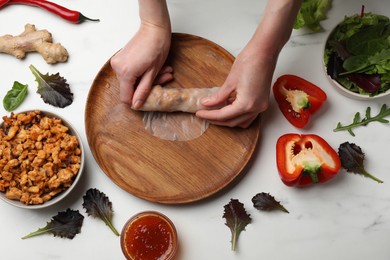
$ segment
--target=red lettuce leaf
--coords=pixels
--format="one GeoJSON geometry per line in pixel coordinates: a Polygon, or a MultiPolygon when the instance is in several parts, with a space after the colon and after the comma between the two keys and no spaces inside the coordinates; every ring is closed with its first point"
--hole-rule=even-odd
{"type": "Polygon", "coordinates": [[[224,212],[223,216],[226,220],[226,225],[230,228],[232,237],[231,238],[231,247],[232,251],[235,251],[239,235],[251,221],[250,215],[248,214],[247,213],[245,209],[243,204],[241,203],[236,199],[231,199],[229,203],[228,204],[224,206],[224,212]]]}
{"type": "Polygon", "coordinates": [[[24,239],[48,233],[64,238],[73,239],[77,234],[81,232],[81,227],[83,222],[84,216],[80,214],[78,210],[72,210],[68,208],[66,211],[60,212],[55,216],[52,219],[45,227],[41,228],[34,232],[31,233],[21,238],[24,239]]]}
{"type": "Polygon", "coordinates": [[[113,215],[112,204],[107,196],[102,192],[97,189],[92,188],[88,190],[83,198],[84,201],[82,205],[86,210],[88,216],[92,216],[95,218],[99,218],[104,221],[105,224],[112,230],[115,235],[119,236],[119,233],[113,225],[112,222],[113,215]]]}
{"type": "Polygon", "coordinates": [[[33,65],[30,65],[30,69],[35,77],[37,82],[38,82],[38,86],[37,93],[40,94],[44,102],[57,107],[63,108],[73,103],[73,93],[71,93],[69,86],[66,82],[66,79],[60,76],[59,73],[48,75],[50,74],[43,74],[38,71],[33,65]]]}
{"type": "Polygon", "coordinates": [[[378,91],[381,87],[381,80],[379,75],[375,74],[371,75],[365,74],[355,73],[353,73],[348,75],[348,79],[353,82],[359,87],[363,89],[365,91],[369,93],[374,93],[378,91]]]}
{"type": "Polygon", "coordinates": [[[339,147],[339,148],[338,152],[342,167],[348,171],[353,173],[362,175],[368,178],[370,178],[378,182],[379,183],[383,183],[383,181],[375,177],[366,171],[364,164],[365,155],[360,147],[354,143],[344,142],[339,147]]]}
{"type": "Polygon", "coordinates": [[[263,192],[255,195],[252,199],[253,205],[256,209],[261,210],[269,211],[274,210],[280,210],[284,212],[289,213],[289,211],[283,206],[282,206],[280,202],[276,200],[273,196],[268,193],[263,192]]]}

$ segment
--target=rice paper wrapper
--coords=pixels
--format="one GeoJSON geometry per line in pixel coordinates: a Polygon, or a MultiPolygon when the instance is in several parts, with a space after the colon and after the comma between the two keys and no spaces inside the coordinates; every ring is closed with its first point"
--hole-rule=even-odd
{"type": "Polygon", "coordinates": [[[186,141],[194,139],[199,137],[209,128],[209,123],[205,120],[196,117],[194,114],[178,112],[171,113],[167,112],[144,112],[143,120],[145,128],[152,135],[165,140],[176,141],[186,141]]]}
{"type": "Polygon", "coordinates": [[[189,88],[163,87],[157,84],[152,90],[142,107],[136,110],[145,111],[143,118],[145,129],[154,136],[165,140],[178,141],[185,141],[194,139],[200,136],[206,131],[210,124],[205,120],[197,118],[194,114],[199,110],[206,109],[215,109],[201,105],[201,100],[206,97],[215,93],[220,89],[219,87],[201,88],[189,88]]]}

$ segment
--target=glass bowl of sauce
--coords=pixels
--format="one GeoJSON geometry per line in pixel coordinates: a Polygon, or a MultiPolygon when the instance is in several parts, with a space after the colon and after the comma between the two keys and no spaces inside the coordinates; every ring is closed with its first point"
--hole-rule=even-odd
{"type": "Polygon", "coordinates": [[[137,214],[130,218],[125,224],[121,233],[121,247],[123,253],[128,260],[140,260],[144,259],[151,260],[149,259],[167,260],[172,259],[176,252],[178,243],[177,240],[177,233],[174,225],[170,219],[161,213],[154,211],[145,211],[137,214]]]}

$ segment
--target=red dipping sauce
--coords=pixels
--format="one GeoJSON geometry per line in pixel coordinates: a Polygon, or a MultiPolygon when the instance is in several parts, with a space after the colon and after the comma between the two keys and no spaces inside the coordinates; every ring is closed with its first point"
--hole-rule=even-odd
{"type": "Polygon", "coordinates": [[[147,212],[142,212],[132,217],[125,225],[121,234],[121,244],[122,250],[127,259],[132,260],[165,260],[172,259],[176,251],[177,245],[177,235],[176,230],[172,222],[167,217],[160,213],[152,211],[145,211],[147,212]]]}

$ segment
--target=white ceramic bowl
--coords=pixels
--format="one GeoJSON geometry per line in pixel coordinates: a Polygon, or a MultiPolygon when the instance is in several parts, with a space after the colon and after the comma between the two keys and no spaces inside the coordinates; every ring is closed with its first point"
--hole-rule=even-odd
{"type": "Polygon", "coordinates": [[[382,98],[390,95],[390,89],[383,93],[381,93],[377,95],[371,96],[366,94],[362,94],[351,91],[343,86],[338,82],[330,77],[327,72],[327,70],[324,59],[324,55],[327,43],[329,39],[333,32],[336,28],[342,21],[336,25],[331,31],[327,38],[323,47],[322,63],[325,74],[328,80],[331,84],[338,92],[347,97],[350,98],[358,100],[372,100],[382,98]]]}
{"type": "MultiPolygon", "coordinates": [[[[81,151],[81,155],[80,168],[77,174],[70,187],[64,190],[49,200],[41,204],[32,205],[28,205],[21,202],[17,200],[11,200],[6,197],[4,192],[0,192],[0,199],[11,205],[21,208],[30,209],[39,209],[48,207],[53,205],[59,202],[65,198],[75,187],[79,181],[82,175],[84,167],[84,150],[80,135],[79,135],[75,129],[70,123],[60,116],[50,112],[40,110],[41,114],[49,117],[54,117],[62,120],[62,124],[69,128],[68,133],[76,137],[79,143],[79,147],[81,151]]],[[[31,112],[29,111],[23,111],[16,114],[31,112]]],[[[0,123],[3,124],[3,122],[0,123]]]]}
{"type": "Polygon", "coordinates": [[[325,68],[326,77],[331,84],[339,93],[349,98],[352,98],[358,100],[373,100],[385,97],[390,95],[390,89],[383,93],[374,96],[364,95],[366,94],[361,94],[351,91],[343,86],[335,80],[330,77],[327,73],[325,68]]]}

